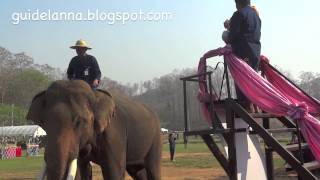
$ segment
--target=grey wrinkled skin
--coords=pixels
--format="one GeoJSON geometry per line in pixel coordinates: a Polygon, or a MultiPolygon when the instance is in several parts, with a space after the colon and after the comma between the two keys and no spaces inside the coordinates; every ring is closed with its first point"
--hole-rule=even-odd
{"type": "Polygon", "coordinates": [[[160,180],[161,146],[160,128],[159,121],[155,113],[142,104],[135,101],[115,91],[108,92],[100,90],[92,91],[88,84],[80,80],[74,80],[70,81],[56,81],[46,90],[35,96],[32,102],[27,115],[27,119],[33,121],[45,129],[47,133],[47,141],[45,153],[45,160],[47,164],[47,180],[65,180],[71,160],[78,158],[78,165],[76,179],[88,179],[90,166],[89,160],[101,166],[104,179],[113,180],[120,180],[124,179],[126,170],[134,179],[140,180],[160,180]]]}

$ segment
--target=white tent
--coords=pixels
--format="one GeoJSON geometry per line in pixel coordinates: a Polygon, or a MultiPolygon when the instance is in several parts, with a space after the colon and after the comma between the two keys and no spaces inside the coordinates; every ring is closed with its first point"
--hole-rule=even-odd
{"type": "Polygon", "coordinates": [[[162,128],[161,127],[161,132],[164,133],[168,133],[168,129],[162,128]]]}
{"type": "Polygon", "coordinates": [[[36,125],[28,125],[24,126],[10,126],[0,127],[0,136],[12,137],[23,136],[35,137],[44,136],[46,135],[46,133],[40,126],[36,125]]]}

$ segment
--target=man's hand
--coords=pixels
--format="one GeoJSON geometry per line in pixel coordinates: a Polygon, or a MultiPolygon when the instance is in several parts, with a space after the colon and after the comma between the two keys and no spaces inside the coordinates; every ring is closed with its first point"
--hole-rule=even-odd
{"type": "Polygon", "coordinates": [[[222,34],[222,39],[227,45],[229,42],[229,31],[224,31],[222,34]]]}
{"type": "Polygon", "coordinates": [[[245,58],[242,60],[248,64],[249,62],[249,58],[245,58]]]}
{"type": "Polygon", "coordinates": [[[230,27],[230,19],[229,21],[228,19],[224,21],[224,26],[228,31],[230,27]]]}
{"type": "Polygon", "coordinates": [[[99,84],[99,80],[97,79],[96,78],[93,82],[93,86],[98,86],[99,84]]]}

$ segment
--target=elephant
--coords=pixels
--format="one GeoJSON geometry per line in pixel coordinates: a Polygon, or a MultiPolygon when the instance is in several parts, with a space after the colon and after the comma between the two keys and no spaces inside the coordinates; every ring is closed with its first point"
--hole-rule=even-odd
{"type": "Polygon", "coordinates": [[[133,179],[140,180],[161,180],[161,152],[162,146],[159,120],[156,114],[145,105],[134,100],[114,90],[107,91],[103,90],[92,90],[90,86],[85,82],[81,80],[59,80],[54,82],[44,91],[36,95],[32,101],[26,118],[41,126],[47,133],[47,141],[44,156],[44,167],[39,179],[43,179],[46,174],[48,180],[81,179],[91,179],[90,174],[90,160],[101,167],[103,178],[109,180],[124,180],[126,170],[133,179]]]}

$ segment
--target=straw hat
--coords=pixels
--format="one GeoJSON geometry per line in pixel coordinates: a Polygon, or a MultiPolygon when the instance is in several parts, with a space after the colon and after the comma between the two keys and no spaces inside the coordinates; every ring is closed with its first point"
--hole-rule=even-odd
{"type": "Polygon", "coordinates": [[[91,48],[87,45],[86,41],[85,41],[81,39],[77,41],[75,45],[70,47],[72,49],[80,48],[93,49],[91,48]]]}

